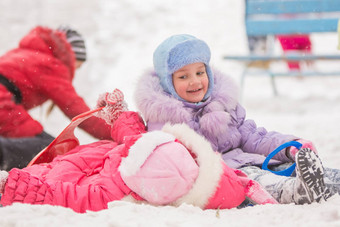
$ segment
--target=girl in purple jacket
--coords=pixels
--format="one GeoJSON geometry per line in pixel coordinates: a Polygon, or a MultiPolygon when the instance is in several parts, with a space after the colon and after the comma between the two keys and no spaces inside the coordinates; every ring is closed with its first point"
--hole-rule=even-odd
{"type": "Polygon", "coordinates": [[[172,124],[185,123],[209,141],[215,151],[220,152],[225,163],[230,167],[240,169],[265,187],[275,199],[281,203],[289,203],[304,204],[327,199],[331,195],[340,191],[335,182],[340,182],[340,170],[324,169],[315,151],[314,145],[310,142],[292,135],[286,135],[276,132],[269,132],[264,128],[258,127],[253,120],[246,119],[245,109],[238,103],[236,87],[231,79],[218,72],[212,70],[209,65],[210,57],[210,49],[205,42],[190,35],[183,34],[171,36],[159,45],[155,51],[153,57],[155,73],[146,74],[140,78],[135,96],[137,105],[147,124],[149,131],[161,129],[168,121],[172,124]],[[302,151],[294,147],[281,150],[270,162],[271,168],[280,168],[281,164],[290,163],[296,161],[297,165],[295,173],[297,177],[288,177],[280,176],[259,168],[268,154],[282,144],[291,140],[296,140],[302,143],[302,151]],[[329,179],[328,175],[332,175],[332,179],[329,179]]]}

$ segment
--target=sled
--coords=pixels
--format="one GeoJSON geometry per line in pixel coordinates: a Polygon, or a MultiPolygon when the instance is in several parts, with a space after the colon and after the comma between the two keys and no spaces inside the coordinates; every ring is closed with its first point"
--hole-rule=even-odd
{"type": "Polygon", "coordinates": [[[74,131],[77,126],[85,120],[93,116],[93,114],[103,109],[105,107],[99,107],[99,108],[85,112],[77,116],[72,119],[70,124],[55,138],[49,145],[40,152],[31,160],[27,166],[31,166],[35,164],[44,163],[48,163],[52,161],[56,156],[64,154],[79,145],[79,141],[74,134],[74,131]]]}
{"type": "Polygon", "coordinates": [[[294,146],[298,149],[302,148],[302,144],[296,141],[291,141],[281,145],[278,147],[268,155],[264,162],[263,161],[262,169],[267,170],[278,175],[285,176],[291,176],[295,169],[296,165],[296,163],[293,163],[291,166],[284,170],[278,171],[274,171],[269,169],[268,166],[270,160],[279,152],[283,149],[288,148],[286,147],[294,146]]]}

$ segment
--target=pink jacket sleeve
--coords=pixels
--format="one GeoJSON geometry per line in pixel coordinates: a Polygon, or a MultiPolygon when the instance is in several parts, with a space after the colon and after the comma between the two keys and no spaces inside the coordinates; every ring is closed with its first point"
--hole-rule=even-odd
{"type": "Polygon", "coordinates": [[[125,143],[124,142],[125,137],[127,137],[141,134],[146,132],[146,130],[145,125],[143,120],[137,112],[129,111],[127,111],[122,113],[119,117],[114,123],[111,130],[111,138],[119,144],[125,143]]]}

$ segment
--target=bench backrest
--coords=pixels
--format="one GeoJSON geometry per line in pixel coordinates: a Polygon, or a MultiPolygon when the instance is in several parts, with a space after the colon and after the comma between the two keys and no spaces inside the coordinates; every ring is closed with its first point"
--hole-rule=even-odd
{"type": "Polygon", "coordinates": [[[340,0],[246,0],[245,17],[246,32],[248,36],[274,35],[277,34],[306,34],[318,32],[337,32],[338,22],[340,18],[340,0]]]}

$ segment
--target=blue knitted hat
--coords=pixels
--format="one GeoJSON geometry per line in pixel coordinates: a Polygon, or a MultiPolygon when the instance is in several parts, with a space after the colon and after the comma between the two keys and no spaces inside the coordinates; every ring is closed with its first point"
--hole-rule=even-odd
{"type": "Polygon", "coordinates": [[[208,76],[209,82],[208,90],[204,97],[204,99],[208,98],[211,93],[214,81],[213,80],[213,75],[209,63],[211,54],[208,45],[203,41],[193,36],[185,34],[181,34],[179,35],[175,35],[170,37],[161,43],[156,49],[153,55],[153,62],[155,71],[159,78],[164,91],[172,95],[178,99],[184,101],[183,99],[179,97],[174,88],[172,81],[172,74],[176,71],[188,64],[196,63],[201,62],[205,64],[206,70],[208,76]]]}

